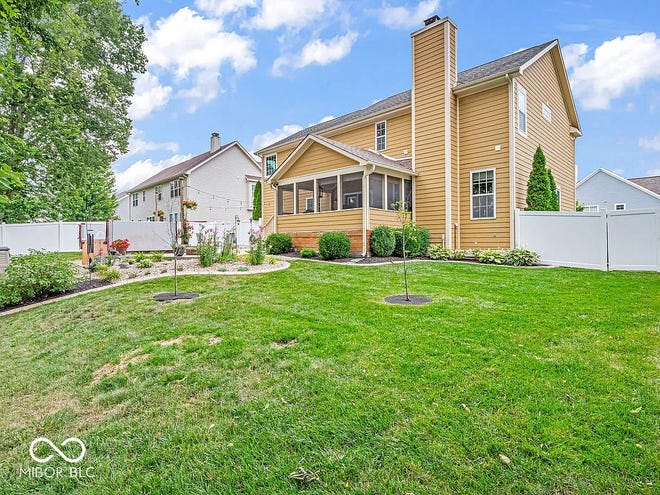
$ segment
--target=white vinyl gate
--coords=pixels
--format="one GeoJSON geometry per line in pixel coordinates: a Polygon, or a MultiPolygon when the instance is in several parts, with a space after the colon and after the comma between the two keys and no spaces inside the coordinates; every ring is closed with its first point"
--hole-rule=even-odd
{"type": "Polygon", "coordinates": [[[553,265],[608,270],[641,270],[660,271],[660,209],[641,209],[635,210],[604,212],[532,212],[516,210],[515,216],[516,228],[516,247],[529,249],[540,254],[542,263],[553,265]]]}

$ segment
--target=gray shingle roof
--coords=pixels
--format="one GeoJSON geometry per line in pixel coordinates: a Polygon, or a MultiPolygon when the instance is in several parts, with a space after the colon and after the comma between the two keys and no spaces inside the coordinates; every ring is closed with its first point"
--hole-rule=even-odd
{"type": "Polygon", "coordinates": [[[514,53],[476,67],[460,72],[457,77],[459,86],[466,84],[471,84],[480,80],[496,75],[516,70],[540,53],[557,40],[554,40],[523,50],[514,53]]]}
{"type": "Polygon", "coordinates": [[[644,188],[657,194],[660,194],[660,176],[650,176],[648,177],[632,178],[628,180],[644,188]]]}
{"type": "Polygon", "coordinates": [[[193,157],[187,160],[164,169],[144,181],[136,186],[128,190],[127,193],[139,191],[148,187],[174,179],[188,172],[195,167],[205,161],[213,155],[218,153],[233,144],[235,141],[222,146],[212,153],[208,151],[193,157]]]}
{"type": "MultiPolygon", "coordinates": [[[[319,124],[308,127],[274,143],[269,145],[263,149],[279,146],[283,144],[303,139],[310,134],[316,134],[340,125],[356,121],[370,116],[379,114],[391,109],[411,103],[411,91],[407,90],[379,101],[367,107],[319,124]]],[[[553,40],[548,42],[535,46],[461,72],[457,76],[458,82],[457,87],[476,82],[494,75],[515,70],[533,58],[555,41],[553,40]]]]}
{"type": "Polygon", "coordinates": [[[373,151],[349,145],[345,143],[316,135],[314,137],[346,152],[356,157],[361,160],[377,165],[381,165],[386,167],[399,169],[403,171],[412,172],[412,158],[398,159],[394,159],[373,151]]]}

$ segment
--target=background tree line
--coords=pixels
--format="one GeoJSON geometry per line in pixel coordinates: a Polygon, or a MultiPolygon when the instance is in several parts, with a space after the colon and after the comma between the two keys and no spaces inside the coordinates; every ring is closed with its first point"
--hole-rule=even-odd
{"type": "Polygon", "coordinates": [[[136,74],[145,72],[146,60],[142,48],[145,37],[143,29],[123,13],[120,0],[0,0],[0,222],[21,222],[39,220],[83,221],[109,219],[116,208],[114,176],[110,165],[121,154],[126,152],[132,125],[128,112],[136,74]]]}

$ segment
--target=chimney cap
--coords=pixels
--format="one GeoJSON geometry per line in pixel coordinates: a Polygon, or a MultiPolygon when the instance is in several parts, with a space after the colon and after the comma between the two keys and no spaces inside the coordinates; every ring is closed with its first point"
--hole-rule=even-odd
{"type": "Polygon", "coordinates": [[[440,17],[437,15],[435,15],[425,20],[424,21],[424,25],[427,26],[435,22],[440,20],[440,17]]]}
{"type": "Polygon", "coordinates": [[[211,136],[215,137],[219,136],[219,133],[217,132],[213,132],[212,131],[211,136]]]}

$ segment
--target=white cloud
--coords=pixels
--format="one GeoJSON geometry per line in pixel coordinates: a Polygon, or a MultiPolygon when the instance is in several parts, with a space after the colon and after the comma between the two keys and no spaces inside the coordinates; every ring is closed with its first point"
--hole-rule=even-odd
{"type": "Polygon", "coordinates": [[[223,17],[234,12],[241,11],[248,7],[257,7],[257,0],[196,0],[195,5],[198,9],[206,13],[219,17],[223,17]]]}
{"type": "Polygon", "coordinates": [[[299,54],[289,55],[283,55],[279,57],[273,62],[272,73],[277,76],[282,75],[285,68],[298,69],[305,67],[312,64],[327,65],[333,62],[340,60],[349,54],[358,36],[356,32],[349,32],[342,36],[337,36],[326,41],[318,39],[314,39],[304,46],[299,54]]]}
{"type": "Polygon", "coordinates": [[[656,151],[660,151],[660,133],[658,133],[652,137],[644,137],[640,138],[638,143],[641,148],[648,150],[656,151]]]}
{"type": "MultiPolygon", "coordinates": [[[[193,111],[202,104],[213,100],[221,91],[219,82],[222,65],[230,65],[236,74],[242,74],[256,67],[257,63],[253,49],[253,41],[249,38],[230,32],[223,31],[222,19],[206,18],[185,6],[168,17],[159,19],[153,27],[147,20],[142,20],[147,38],[143,48],[151,66],[159,68],[174,75],[176,85],[181,86],[184,81],[192,80],[192,86],[178,90],[177,95],[190,100],[189,111],[193,111]]],[[[233,2],[212,2],[208,1],[203,2],[208,8],[230,9],[242,2],[237,0],[233,2]]]]}
{"type": "Polygon", "coordinates": [[[660,167],[656,168],[650,169],[647,171],[647,176],[659,176],[660,174],[660,167]]]}
{"type": "Polygon", "coordinates": [[[136,185],[162,170],[168,167],[189,159],[193,155],[180,155],[176,154],[167,159],[161,160],[154,163],[151,159],[140,160],[132,164],[125,171],[115,171],[116,184],[117,192],[125,191],[136,185]]]}
{"type": "Polygon", "coordinates": [[[440,5],[440,0],[425,0],[420,2],[415,8],[409,8],[402,6],[386,6],[375,11],[375,14],[378,19],[379,23],[393,29],[408,29],[421,28],[424,20],[435,14],[440,5]]]}
{"type": "Polygon", "coordinates": [[[621,97],[629,89],[639,87],[645,82],[660,78],[660,42],[655,33],[648,32],[643,34],[620,37],[605,42],[595,49],[593,59],[586,61],[587,44],[569,45],[563,50],[567,66],[570,70],[570,79],[575,96],[586,110],[609,109],[611,100],[621,97]]]}
{"type": "Polygon", "coordinates": [[[153,112],[165,106],[169,100],[172,90],[170,86],[161,85],[157,77],[149,72],[137,75],[135,82],[135,92],[128,113],[129,117],[134,120],[139,120],[145,118],[153,112]]]}
{"type": "Polygon", "coordinates": [[[252,143],[251,150],[257,151],[303,129],[302,126],[295,124],[288,124],[274,130],[254,136],[252,143]]]}
{"type": "Polygon", "coordinates": [[[617,168],[612,170],[613,173],[621,177],[623,177],[625,172],[625,169],[621,168],[617,168]]]}
{"type": "Polygon", "coordinates": [[[325,15],[331,14],[336,4],[336,0],[263,0],[259,11],[256,16],[250,19],[246,26],[266,30],[273,30],[282,27],[295,29],[299,29],[306,26],[325,15]]]}
{"type": "Polygon", "coordinates": [[[175,142],[170,141],[168,142],[157,142],[144,140],[142,137],[144,133],[140,130],[134,128],[129,140],[128,147],[128,152],[123,157],[127,157],[144,154],[151,151],[162,150],[166,150],[175,153],[179,151],[179,145],[175,142]]]}
{"type": "Polygon", "coordinates": [[[320,120],[317,122],[313,124],[310,124],[310,126],[313,125],[323,123],[334,119],[335,117],[332,115],[329,115],[325,116],[320,120]]]}

